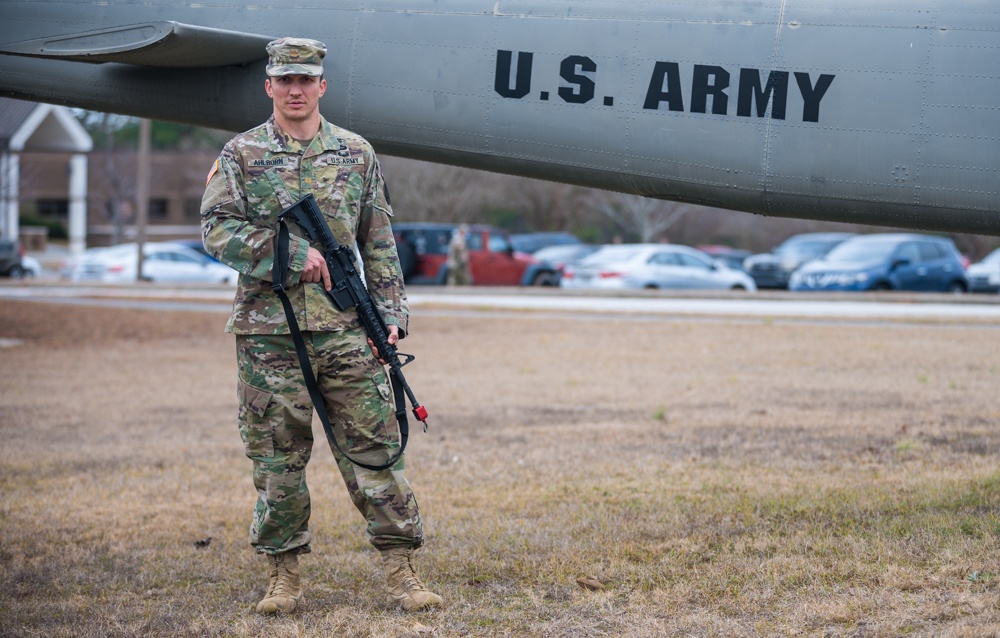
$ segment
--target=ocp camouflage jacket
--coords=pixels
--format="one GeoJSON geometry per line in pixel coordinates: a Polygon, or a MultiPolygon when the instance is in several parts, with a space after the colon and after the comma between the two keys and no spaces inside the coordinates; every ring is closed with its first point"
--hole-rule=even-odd
{"type": "MultiPolygon", "coordinates": [[[[210,171],[201,208],[203,242],[208,252],[240,273],[233,309],[225,331],[240,334],[286,334],[290,331],[279,299],[272,289],[271,280],[277,217],[282,210],[309,192],[314,195],[336,240],[342,245],[359,247],[368,292],[388,324],[399,326],[401,337],[408,329],[408,307],[390,220],[392,212],[378,161],[370,144],[360,136],[323,120],[320,132],[305,148],[279,128],[272,117],[266,123],[231,139],[210,171]]],[[[289,281],[285,284],[301,331],[334,331],[361,327],[354,308],[339,312],[318,283],[299,283],[306,260],[308,240],[291,234],[289,248],[289,281]]]]}

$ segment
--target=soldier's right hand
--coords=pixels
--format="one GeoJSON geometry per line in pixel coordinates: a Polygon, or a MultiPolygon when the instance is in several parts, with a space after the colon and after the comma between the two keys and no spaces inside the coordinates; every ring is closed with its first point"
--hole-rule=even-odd
{"type": "Polygon", "coordinates": [[[322,253],[314,247],[310,246],[307,254],[306,263],[301,276],[301,282],[308,283],[322,283],[326,291],[331,290],[332,284],[330,274],[324,257],[322,253]]]}

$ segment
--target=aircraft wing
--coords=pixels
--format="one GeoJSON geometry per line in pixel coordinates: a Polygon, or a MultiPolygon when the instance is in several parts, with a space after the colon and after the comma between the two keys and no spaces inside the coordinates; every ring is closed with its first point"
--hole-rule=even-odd
{"type": "Polygon", "coordinates": [[[0,46],[0,54],[6,54],[57,60],[97,63],[116,63],[169,68],[204,68],[247,64],[267,57],[264,46],[275,37],[198,26],[169,21],[156,21],[34,39],[0,46]]]}
{"type": "Polygon", "coordinates": [[[333,0],[234,2],[230,0],[0,0],[0,96],[193,124],[232,131],[248,130],[268,117],[274,107],[264,91],[266,33],[316,38],[329,46],[324,68],[329,88],[319,105],[326,119],[366,137],[381,153],[551,180],[657,198],[790,217],[1000,235],[1000,74],[995,69],[1000,43],[1000,12],[997,0],[713,0],[648,0],[628,2],[609,0],[395,0],[388,2],[333,0]]]}

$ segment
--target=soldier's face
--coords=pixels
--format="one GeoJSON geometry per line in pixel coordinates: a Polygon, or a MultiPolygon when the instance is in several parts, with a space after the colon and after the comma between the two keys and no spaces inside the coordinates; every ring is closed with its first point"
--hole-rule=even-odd
{"type": "Polygon", "coordinates": [[[269,97],[273,100],[275,111],[288,121],[304,121],[314,117],[318,110],[318,101],[325,94],[326,86],[326,80],[317,77],[302,75],[284,75],[275,77],[270,77],[265,80],[265,88],[269,97]]]}

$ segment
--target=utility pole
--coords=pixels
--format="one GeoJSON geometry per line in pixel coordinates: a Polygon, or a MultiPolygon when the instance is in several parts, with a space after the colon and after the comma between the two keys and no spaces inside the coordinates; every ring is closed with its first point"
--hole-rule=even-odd
{"type": "Polygon", "coordinates": [[[140,120],[136,195],[137,199],[137,245],[138,251],[137,280],[142,281],[144,277],[143,272],[143,259],[149,203],[150,183],[150,151],[151,123],[149,119],[144,118],[140,120]]]}

